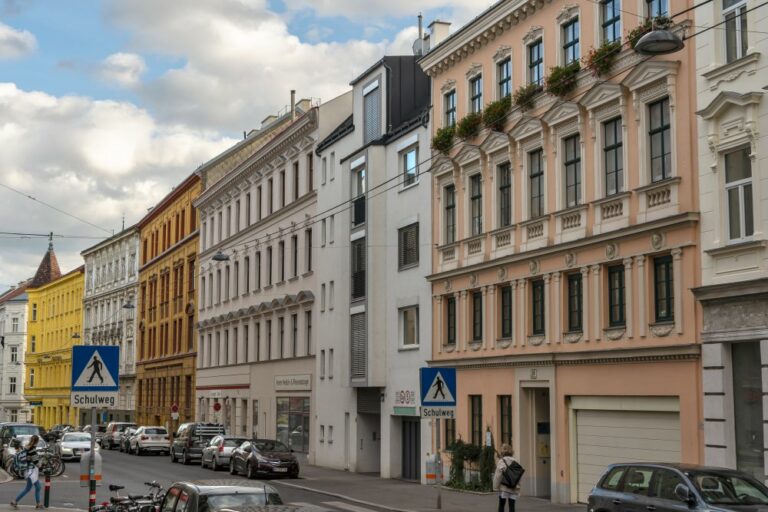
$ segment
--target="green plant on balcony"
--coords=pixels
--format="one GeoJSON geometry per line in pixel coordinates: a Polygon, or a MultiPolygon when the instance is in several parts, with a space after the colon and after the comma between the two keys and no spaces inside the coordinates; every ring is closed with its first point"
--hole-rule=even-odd
{"type": "Polygon", "coordinates": [[[578,75],[581,68],[578,60],[566,65],[553,67],[545,80],[545,85],[547,92],[561,98],[565,97],[573,91],[577,85],[578,75]]]}
{"type": "Polygon", "coordinates": [[[492,102],[488,104],[483,112],[483,124],[488,128],[497,131],[503,131],[507,116],[510,111],[512,106],[511,97],[508,95],[503,98],[492,102]]]}
{"type": "Polygon", "coordinates": [[[590,70],[595,77],[599,77],[608,73],[612,68],[616,58],[621,51],[621,41],[606,42],[597,48],[591,48],[584,60],[585,67],[590,70]]]}
{"type": "Polygon", "coordinates": [[[627,34],[627,40],[629,43],[630,47],[634,49],[637,43],[642,36],[649,32],[654,28],[659,29],[669,29],[672,25],[672,19],[666,16],[658,16],[654,18],[647,18],[641,23],[627,34]]]}
{"type": "Polygon", "coordinates": [[[468,114],[458,122],[456,129],[456,135],[462,139],[469,139],[474,137],[479,133],[482,123],[483,117],[481,113],[477,112],[468,114]]]}
{"type": "Polygon", "coordinates": [[[442,153],[448,153],[453,145],[453,141],[455,132],[455,125],[450,125],[437,130],[432,140],[432,149],[433,149],[442,153]]]}
{"type": "Polygon", "coordinates": [[[540,84],[536,83],[529,83],[529,84],[521,86],[516,90],[511,101],[523,111],[529,110],[534,107],[535,96],[541,92],[542,88],[540,84]]]}

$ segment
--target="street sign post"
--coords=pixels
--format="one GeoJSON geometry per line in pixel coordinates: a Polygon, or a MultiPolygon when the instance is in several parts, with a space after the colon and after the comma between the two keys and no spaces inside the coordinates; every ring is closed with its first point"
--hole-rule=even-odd
{"type": "Polygon", "coordinates": [[[96,503],[96,459],[101,457],[95,450],[97,426],[97,408],[116,408],[118,403],[119,381],[119,347],[115,346],[73,346],[72,352],[71,406],[83,408],[91,407],[91,431],[90,450],[88,456],[89,510],[94,510],[96,503]]]}
{"type": "Polygon", "coordinates": [[[422,417],[434,419],[436,438],[436,480],[437,490],[436,509],[442,509],[442,499],[441,492],[443,471],[440,450],[441,418],[454,418],[457,392],[456,387],[456,368],[435,368],[425,367],[420,369],[420,381],[421,411],[422,417]]]}

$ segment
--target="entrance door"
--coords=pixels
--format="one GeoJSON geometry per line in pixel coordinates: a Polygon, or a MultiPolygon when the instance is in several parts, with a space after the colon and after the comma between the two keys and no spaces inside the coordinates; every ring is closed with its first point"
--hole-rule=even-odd
{"type": "Polygon", "coordinates": [[[420,481],[420,418],[404,418],[402,420],[401,430],[402,440],[402,465],[401,474],[403,479],[420,481]]]}
{"type": "Polygon", "coordinates": [[[527,427],[528,435],[522,438],[528,439],[529,447],[525,452],[524,464],[531,468],[530,472],[524,477],[528,482],[525,488],[532,488],[533,496],[541,498],[550,498],[551,492],[551,445],[550,422],[550,405],[549,388],[543,387],[539,388],[524,388],[524,408],[529,418],[527,427]]]}

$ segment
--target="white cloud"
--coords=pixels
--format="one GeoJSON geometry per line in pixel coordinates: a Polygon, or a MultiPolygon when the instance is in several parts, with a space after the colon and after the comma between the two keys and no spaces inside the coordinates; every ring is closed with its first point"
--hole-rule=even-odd
{"type": "Polygon", "coordinates": [[[418,37],[418,27],[408,27],[399,32],[387,47],[387,55],[413,55],[413,44],[418,37]]]}
{"type": "Polygon", "coordinates": [[[35,37],[31,32],[24,30],[19,30],[0,22],[0,59],[10,59],[23,57],[35,51],[37,47],[37,42],[35,37]]]}
{"type": "Polygon", "coordinates": [[[139,55],[132,53],[126,53],[120,52],[109,55],[102,63],[100,69],[100,74],[103,79],[107,81],[123,87],[130,88],[138,85],[142,74],[146,71],[146,65],[144,59],[139,55]]]}
{"type": "Polygon", "coordinates": [[[341,16],[361,21],[376,17],[394,17],[413,16],[414,21],[419,12],[438,9],[448,12],[456,10],[466,11],[471,10],[478,13],[495,0],[423,0],[416,4],[411,0],[372,0],[368,1],[352,0],[285,0],[285,4],[290,10],[297,11],[303,9],[313,9],[318,15],[326,17],[341,16]]]}

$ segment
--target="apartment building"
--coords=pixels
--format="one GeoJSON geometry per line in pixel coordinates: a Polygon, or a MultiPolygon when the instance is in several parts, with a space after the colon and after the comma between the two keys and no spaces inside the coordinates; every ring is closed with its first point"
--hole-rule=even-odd
{"type": "Polygon", "coordinates": [[[431,356],[431,287],[425,278],[431,271],[431,191],[428,167],[419,164],[429,156],[429,80],[419,67],[414,56],[388,56],[376,62],[352,82],[352,112],[316,149],[320,158],[319,211],[318,267],[319,295],[317,358],[317,402],[324,405],[316,412],[316,464],[353,471],[378,473],[383,477],[425,481],[425,463],[432,444],[429,422],[421,420],[418,396],[418,371],[431,356]]]}
{"type": "MultiPolygon", "coordinates": [[[[432,80],[434,131],[456,124],[463,134],[432,156],[433,315],[432,365],[458,368],[458,405],[455,420],[443,422],[443,449],[459,438],[480,446],[489,430],[496,444],[511,443],[526,471],[526,493],[560,502],[583,502],[609,462],[635,460],[703,463],[702,406],[698,326],[701,319],[691,290],[699,285],[699,180],[696,128],[690,124],[695,112],[695,42],[671,56],[647,58],[636,53],[626,39],[641,21],[632,11],[648,17],[677,14],[694,3],[651,0],[620,6],[618,2],[502,0],[435,46],[419,62],[432,80]],[[555,70],[568,76],[568,67],[605,43],[622,42],[612,63],[597,77],[586,67],[575,72],[572,91],[550,80],[555,70]],[[500,109],[504,115],[472,130],[470,114],[500,109]],[[506,110],[495,101],[510,95],[517,100],[506,110]]],[[[674,17],[675,32],[691,24],[692,11],[674,17]]]]}
{"type": "Polygon", "coordinates": [[[26,291],[32,280],[23,281],[0,296],[0,422],[25,422],[31,420],[31,411],[28,404],[23,395],[25,369],[24,360],[27,338],[27,310],[28,296],[26,291]]]}
{"type": "Polygon", "coordinates": [[[702,285],[694,291],[703,308],[702,348],[704,417],[704,463],[734,468],[753,474],[761,482],[768,473],[763,448],[768,447],[763,425],[768,418],[763,398],[768,389],[762,370],[768,360],[768,291],[766,242],[768,177],[768,152],[760,134],[768,131],[768,106],[764,97],[768,82],[759,60],[768,50],[768,40],[759,31],[768,18],[768,11],[755,1],[718,1],[696,8],[696,25],[719,27],[696,36],[699,188],[701,209],[701,247],[702,285]]]}
{"type": "MultiPolygon", "coordinates": [[[[117,408],[106,412],[106,421],[133,421],[135,416],[136,374],[136,304],[138,295],[139,233],[135,225],[81,252],[85,262],[85,290],[83,300],[83,342],[87,345],[101,345],[118,346],[120,351],[119,381],[120,387],[117,408]]],[[[90,413],[83,409],[80,413],[80,424],[90,423],[90,413]]]]}

